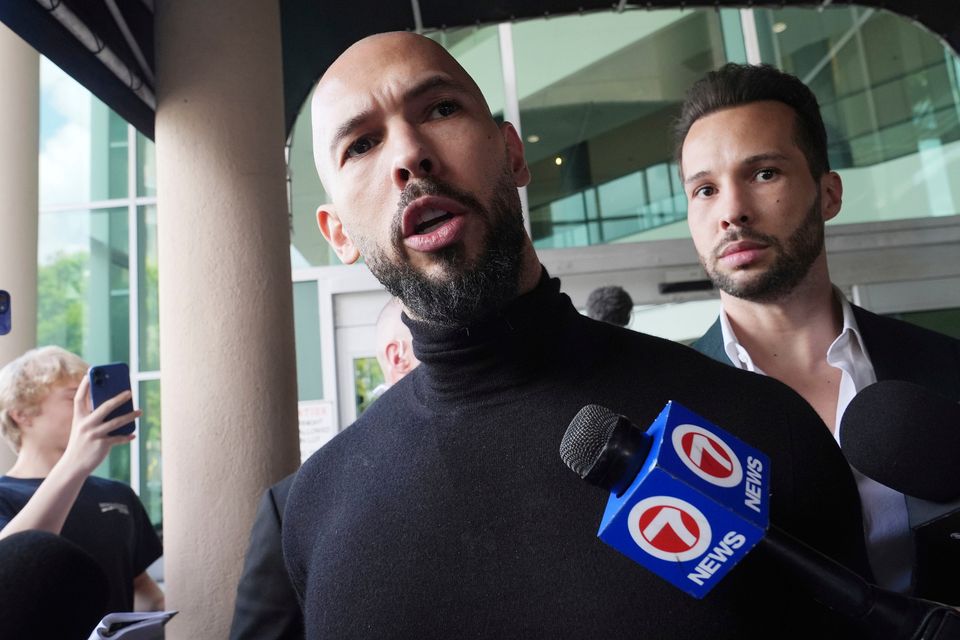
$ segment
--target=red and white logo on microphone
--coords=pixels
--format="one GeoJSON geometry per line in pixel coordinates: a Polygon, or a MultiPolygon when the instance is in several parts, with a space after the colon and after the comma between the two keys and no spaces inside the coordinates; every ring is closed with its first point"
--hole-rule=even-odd
{"type": "Polygon", "coordinates": [[[734,451],[716,434],[702,427],[690,424],[676,426],[672,434],[672,444],[681,461],[696,475],[710,483],[722,487],[733,487],[739,484],[743,477],[742,466],[734,451]]]}
{"type": "Polygon", "coordinates": [[[706,518],[698,508],[683,500],[669,496],[653,496],[640,501],[631,509],[628,519],[628,528],[633,539],[639,547],[649,554],[659,559],[674,562],[685,562],[701,556],[710,546],[712,535],[711,528],[706,518]]]}

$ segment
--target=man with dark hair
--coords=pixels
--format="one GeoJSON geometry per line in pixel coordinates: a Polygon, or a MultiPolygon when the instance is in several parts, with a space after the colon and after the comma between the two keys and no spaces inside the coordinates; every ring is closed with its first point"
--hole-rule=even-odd
{"type": "MultiPolygon", "coordinates": [[[[799,79],[770,67],[729,64],[698,81],[690,90],[677,129],[677,156],[688,202],[688,223],[702,265],[719,290],[723,308],[717,321],[693,347],[710,356],[744,370],[767,374],[791,386],[815,409],[839,442],[839,422],[849,401],[864,387],[881,379],[903,379],[927,386],[949,397],[960,397],[960,341],[874,314],[850,304],[830,280],[824,246],[825,222],[840,213],[842,194],[841,176],[829,169],[825,128],[814,95],[799,79]]],[[[879,585],[905,593],[910,590],[913,552],[904,496],[857,473],[871,564],[879,585]]]]}
{"type": "Polygon", "coordinates": [[[314,151],[319,174],[332,201],[317,212],[319,229],[343,261],[353,263],[362,255],[371,271],[402,303],[420,365],[305,463],[291,488],[284,519],[283,550],[292,582],[303,605],[307,637],[443,637],[712,638],[839,637],[846,625],[785,582],[779,568],[757,554],[748,557],[705,600],[695,600],[599,542],[595,532],[607,496],[566,468],[557,454],[564,430],[580,408],[592,402],[608,406],[642,425],[650,424],[668,400],[676,400],[767,452],[772,457],[772,521],[845,564],[867,571],[853,476],[815,413],[795,393],[773,380],[736,371],[676,344],[588,319],[580,314],[542,267],[524,228],[518,190],[530,180],[520,139],[511,123],[497,124],[475,82],[438,43],[414,33],[374,35],[353,45],[328,68],[313,94],[314,151]]]}
{"type": "Polygon", "coordinates": [[[631,296],[620,286],[605,286],[596,288],[589,294],[586,305],[587,316],[593,319],[624,327],[629,324],[633,308],[633,302],[631,296]]]}

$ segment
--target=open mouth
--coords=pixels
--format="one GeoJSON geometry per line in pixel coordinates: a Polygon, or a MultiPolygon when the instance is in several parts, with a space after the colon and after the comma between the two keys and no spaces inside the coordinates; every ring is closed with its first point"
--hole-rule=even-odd
{"type": "Polygon", "coordinates": [[[428,209],[421,212],[415,225],[413,230],[414,234],[419,235],[431,232],[446,222],[454,217],[454,214],[440,209],[428,209]]]}

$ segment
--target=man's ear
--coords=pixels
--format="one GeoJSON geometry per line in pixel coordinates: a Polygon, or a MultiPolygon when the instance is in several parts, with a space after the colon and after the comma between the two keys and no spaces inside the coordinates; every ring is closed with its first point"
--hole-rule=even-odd
{"type": "Polygon", "coordinates": [[[326,204],[318,208],[316,215],[319,228],[324,237],[344,264],[352,264],[359,258],[360,252],[349,237],[339,217],[334,213],[332,205],[326,204]]]}
{"type": "Polygon", "coordinates": [[[820,179],[821,199],[821,212],[824,222],[833,218],[841,211],[843,187],[841,177],[835,171],[831,171],[824,174],[820,179]]]}
{"type": "Polygon", "coordinates": [[[404,375],[410,372],[416,366],[414,363],[414,357],[412,351],[412,344],[407,341],[399,341],[398,357],[394,367],[404,375]]]}
{"type": "Polygon", "coordinates": [[[402,343],[398,340],[395,339],[388,342],[384,350],[387,361],[392,368],[395,368],[401,360],[402,343]]]}
{"type": "Polygon", "coordinates": [[[8,413],[18,427],[22,429],[25,426],[30,426],[30,416],[25,412],[21,410],[12,410],[8,413]]]}
{"type": "Polygon", "coordinates": [[[530,173],[524,155],[524,149],[523,144],[516,130],[510,122],[505,122],[500,125],[500,129],[506,144],[510,169],[515,181],[517,187],[527,186],[530,181],[530,173]]]}

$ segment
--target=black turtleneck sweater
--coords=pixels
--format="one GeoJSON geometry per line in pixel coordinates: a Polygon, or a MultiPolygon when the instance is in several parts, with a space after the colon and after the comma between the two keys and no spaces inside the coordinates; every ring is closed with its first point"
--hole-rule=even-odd
{"type": "Polygon", "coordinates": [[[825,638],[838,633],[842,623],[793,589],[784,571],[754,551],[705,600],[695,600],[601,542],[595,535],[608,494],[584,482],[561,462],[557,448],[572,417],[586,403],[602,404],[644,426],[650,424],[669,399],[677,401],[767,453],[772,459],[772,521],[847,565],[866,573],[859,503],[850,470],[821,420],[800,397],[775,380],[729,368],[680,345],[583,318],[545,273],[536,290],[517,299],[494,318],[468,328],[441,327],[407,319],[421,365],[381,397],[361,417],[303,464],[291,491],[284,516],[283,549],[292,581],[303,605],[307,638],[825,638]]]}

